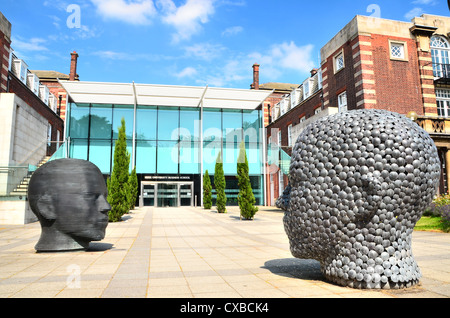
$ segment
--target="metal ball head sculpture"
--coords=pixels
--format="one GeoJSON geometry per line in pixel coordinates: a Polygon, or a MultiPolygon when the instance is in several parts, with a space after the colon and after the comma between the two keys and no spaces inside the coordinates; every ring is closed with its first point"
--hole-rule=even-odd
{"type": "Polygon", "coordinates": [[[88,161],[76,159],[61,159],[48,162],[33,173],[29,183],[28,196],[30,207],[38,218],[42,229],[40,238],[34,249],[39,252],[51,252],[81,250],[88,249],[90,241],[101,241],[105,236],[105,231],[108,224],[108,213],[111,208],[107,200],[107,188],[103,176],[98,167],[88,161]]]}
{"type": "Polygon", "coordinates": [[[283,220],[293,257],[318,260],[321,265],[321,270],[326,279],[339,285],[356,288],[373,289],[379,288],[390,289],[409,287],[416,284],[421,276],[420,270],[412,255],[411,244],[413,228],[435,196],[440,176],[440,162],[434,142],[426,132],[410,119],[398,114],[381,110],[357,110],[341,113],[320,119],[308,126],[300,135],[293,149],[290,170],[290,184],[276,205],[286,211],[283,220]]]}

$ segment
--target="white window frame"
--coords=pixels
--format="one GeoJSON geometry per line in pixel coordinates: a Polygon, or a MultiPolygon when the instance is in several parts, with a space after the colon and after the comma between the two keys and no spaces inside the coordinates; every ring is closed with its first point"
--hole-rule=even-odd
{"type": "Polygon", "coordinates": [[[442,36],[436,35],[431,38],[430,42],[431,54],[432,58],[433,68],[434,75],[438,77],[444,73],[442,72],[450,72],[450,67],[447,65],[450,65],[450,45],[446,38],[442,36]],[[441,45],[435,45],[435,40],[441,42],[441,45]]]}
{"type": "Polygon", "coordinates": [[[438,116],[441,117],[450,117],[450,89],[436,89],[436,96],[437,106],[438,116]]]}
{"type": "Polygon", "coordinates": [[[281,169],[278,172],[279,189],[279,196],[282,196],[284,191],[284,175],[281,169]]]}
{"type": "Polygon", "coordinates": [[[408,55],[407,44],[405,41],[389,40],[389,50],[390,58],[391,60],[406,61],[408,60],[408,55]],[[392,53],[395,48],[400,48],[400,53],[402,53],[398,56],[392,53]]]}
{"type": "Polygon", "coordinates": [[[348,110],[347,95],[346,91],[345,91],[338,95],[338,111],[340,112],[344,112],[348,110]]]}
{"type": "Polygon", "coordinates": [[[292,124],[291,124],[287,127],[288,137],[288,146],[291,147],[292,147],[292,138],[291,134],[292,132],[292,124]]]}
{"type": "Polygon", "coordinates": [[[51,123],[49,122],[48,122],[47,139],[47,143],[50,148],[52,141],[52,128],[53,128],[51,123]]]}
{"type": "Polygon", "coordinates": [[[333,57],[334,73],[336,73],[345,68],[345,62],[344,53],[343,49],[333,57]]]}
{"type": "Polygon", "coordinates": [[[278,132],[278,144],[280,148],[282,144],[282,139],[281,128],[278,132]]]}

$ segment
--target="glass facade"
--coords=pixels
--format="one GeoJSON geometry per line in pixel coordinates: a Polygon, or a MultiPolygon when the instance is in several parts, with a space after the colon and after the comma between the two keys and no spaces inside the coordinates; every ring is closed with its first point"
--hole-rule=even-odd
{"type": "MultiPolygon", "coordinates": [[[[128,149],[130,155],[135,150],[134,163],[140,181],[165,177],[174,180],[188,180],[194,182],[194,192],[199,206],[201,193],[199,182],[203,162],[203,174],[207,169],[212,182],[217,155],[222,151],[224,172],[227,180],[227,195],[229,204],[237,204],[238,189],[236,175],[237,160],[241,141],[245,141],[252,185],[258,206],[263,204],[263,174],[261,124],[261,111],[257,110],[251,111],[239,109],[203,109],[203,122],[201,126],[201,109],[185,107],[136,106],[136,127],[133,127],[134,119],[134,105],[88,104],[69,103],[66,132],[69,143],[69,157],[88,160],[98,166],[104,175],[109,175],[112,169],[114,149],[122,119],[125,118],[128,149]],[[135,144],[133,148],[133,131],[135,131],[135,144]],[[200,126],[204,129],[200,135],[200,126]]],[[[156,193],[173,190],[168,184],[165,191],[161,186],[156,193]]],[[[151,202],[163,201],[168,204],[161,196],[151,202]]],[[[187,191],[180,186],[181,191],[187,191]]]]}

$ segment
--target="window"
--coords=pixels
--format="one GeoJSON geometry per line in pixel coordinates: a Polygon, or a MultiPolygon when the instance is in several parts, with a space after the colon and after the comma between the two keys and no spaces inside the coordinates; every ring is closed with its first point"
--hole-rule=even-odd
{"type": "Polygon", "coordinates": [[[448,42],[444,37],[440,36],[433,36],[430,41],[431,53],[432,57],[433,71],[435,77],[439,77],[450,78],[450,60],[449,58],[450,46],[448,42]]]}
{"type": "Polygon", "coordinates": [[[284,191],[284,176],[282,171],[281,170],[278,172],[279,182],[279,196],[282,196],[284,191]]]}
{"type": "Polygon", "coordinates": [[[311,90],[310,86],[310,82],[308,78],[307,80],[304,81],[303,86],[303,99],[307,99],[310,95],[311,90]]]}
{"type": "Polygon", "coordinates": [[[344,56],[344,54],[342,50],[341,52],[337,54],[334,58],[334,69],[335,73],[336,73],[345,67],[344,56]]]}
{"type": "Polygon", "coordinates": [[[406,42],[397,41],[393,41],[389,40],[390,48],[390,58],[393,60],[401,60],[406,61],[407,59],[407,51],[406,42]]]}
{"type": "Polygon", "coordinates": [[[346,92],[344,92],[338,95],[338,106],[339,112],[343,112],[347,111],[347,96],[346,92]]]}
{"type": "Polygon", "coordinates": [[[51,146],[52,138],[52,127],[51,123],[48,123],[47,139],[47,142],[49,147],[51,146]]]}
{"type": "Polygon", "coordinates": [[[292,125],[291,123],[288,127],[288,146],[291,147],[292,147],[292,135],[291,137],[292,131],[292,125]]]}
{"type": "Polygon", "coordinates": [[[437,108],[438,112],[438,116],[445,117],[450,117],[450,89],[437,89],[436,92],[437,108]]]}
{"type": "MultiPolygon", "coordinates": [[[[92,105],[90,113],[90,138],[95,139],[111,139],[112,119],[112,109],[111,105],[92,105]]],[[[128,120],[125,124],[132,127],[133,123],[131,120],[131,124],[128,120]]],[[[120,118],[118,125],[116,129],[117,130],[121,123],[120,124],[120,118]]],[[[118,132],[115,137],[118,138],[118,132]]]]}
{"type": "Polygon", "coordinates": [[[281,130],[279,130],[278,133],[278,144],[281,148],[282,143],[282,139],[281,130]]]}
{"type": "Polygon", "coordinates": [[[171,141],[169,140],[175,141],[179,139],[179,111],[177,107],[158,107],[158,116],[157,131],[158,135],[157,136],[158,140],[171,141]]]}

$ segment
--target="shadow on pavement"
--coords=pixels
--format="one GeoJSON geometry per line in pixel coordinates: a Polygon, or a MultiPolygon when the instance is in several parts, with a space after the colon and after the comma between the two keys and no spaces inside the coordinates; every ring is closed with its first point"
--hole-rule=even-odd
{"type": "Polygon", "coordinates": [[[306,259],[288,258],[280,259],[272,260],[265,262],[263,269],[264,268],[269,270],[273,273],[278,275],[285,276],[289,275],[298,278],[302,279],[315,280],[325,281],[320,269],[320,264],[318,261],[306,259]]]}
{"type": "Polygon", "coordinates": [[[113,244],[108,243],[94,242],[90,242],[89,246],[87,250],[89,252],[100,252],[112,249],[113,245],[113,244]]]}

